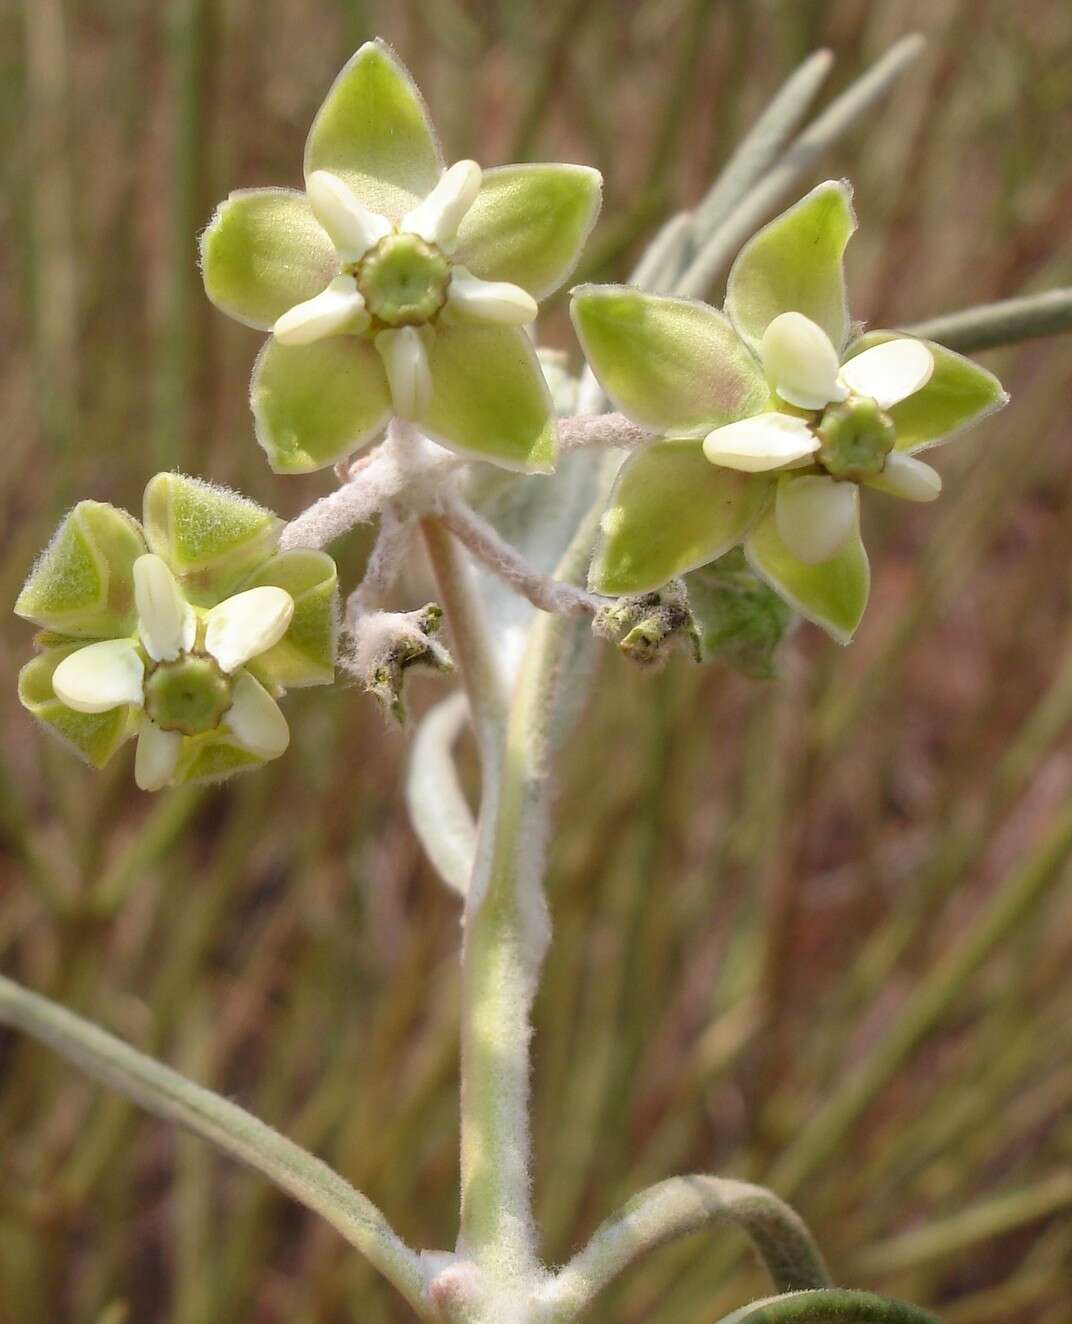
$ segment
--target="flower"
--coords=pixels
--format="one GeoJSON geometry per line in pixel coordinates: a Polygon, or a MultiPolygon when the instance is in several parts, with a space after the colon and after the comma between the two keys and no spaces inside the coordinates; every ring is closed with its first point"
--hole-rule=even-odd
{"type": "Polygon", "coordinates": [[[646,294],[628,287],[584,286],[574,292],[572,314],[589,363],[612,401],[633,420],[661,437],[623,464],[602,523],[602,540],[592,567],[592,588],[611,595],[643,593],[716,559],[740,543],[751,566],[791,607],[844,643],[851,639],[867,606],[870,567],[859,533],[859,485],[906,499],[929,502],[941,492],[940,476],[916,456],[1006,403],[1007,396],[993,374],[936,343],[880,330],[859,336],[847,313],[842,255],[856,224],[847,183],[830,181],[819,186],[755,235],[739,254],[729,274],[725,314],[699,302],[646,294]]]}
{"type": "Polygon", "coordinates": [[[94,766],[102,767],[126,740],[136,735],[135,780],[144,791],[192,781],[215,780],[280,756],[289,744],[289,729],[277,702],[287,687],[326,683],[333,679],[336,643],[337,587],[335,564],[325,553],[306,550],[276,552],[281,523],[271,512],[235,494],[177,474],[158,474],[145,489],[144,526],[122,510],[95,501],[81,501],[66,518],[27,579],[14,611],[44,628],[36,641],[40,651],[19,673],[19,698],[26,708],[94,766]]]}
{"type": "Polygon", "coordinates": [[[553,466],[555,433],[550,396],[524,325],[536,318],[537,302],[557,288],[572,270],[599,211],[600,174],[584,166],[556,164],[514,165],[487,170],[466,159],[446,169],[423,103],[407,72],[383,43],[363,45],[338,76],[312,125],[305,148],[305,193],[276,188],[237,191],[219,206],[201,241],[205,291],[218,308],[249,326],[274,333],[257,358],[250,391],[257,437],[276,472],[306,472],[331,465],[373,439],[392,415],[417,422],[425,434],[453,449],[515,469],[541,472],[553,466]]]}

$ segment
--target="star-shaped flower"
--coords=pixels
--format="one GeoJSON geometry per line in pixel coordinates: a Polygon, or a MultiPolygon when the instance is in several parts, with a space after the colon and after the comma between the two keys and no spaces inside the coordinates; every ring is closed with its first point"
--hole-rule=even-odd
{"type": "Polygon", "coordinates": [[[596,170],[571,164],[508,165],[483,172],[474,161],[461,161],[446,169],[422,100],[408,74],[384,43],[363,45],[339,75],[312,124],[305,150],[305,193],[275,188],[234,192],[218,209],[202,238],[201,255],[206,292],[215,305],[244,324],[274,333],[257,359],[250,391],[258,439],[276,472],[305,472],[331,465],[373,439],[392,415],[418,422],[422,432],[452,449],[516,469],[541,472],[554,464],[555,436],[553,406],[525,325],[536,317],[537,302],[555,290],[571,272],[599,211],[601,180],[596,170]]]}
{"type": "Polygon", "coordinates": [[[636,423],[662,436],[623,465],[602,524],[602,540],[592,570],[592,587],[611,596],[648,591],[715,559],[742,542],[750,565],[795,609],[846,643],[858,627],[869,595],[870,567],[859,533],[859,485],[918,502],[934,499],[942,489],[938,472],[914,457],[1004,404],[1008,398],[994,375],[938,344],[879,330],[859,337],[847,312],[842,255],[856,224],[847,183],[827,181],[764,228],[741,250],[728,279],[725,314],[699,302],[649,295],[627,287],[587,286],[574,291],[573,318],[589,362],[612,401],[636,423]]]}
{"type": "Polygon", "coordinates": [[[280,756],[289,744],[289,728],[276,700],[287,687],[330,682],[334,673],[337,595],[335,563],[325,553],[303,550],[276,554],[281,521],[261,507],[237,495],[179,475],[161,473],[145,489],[144,527],[121,509],[85,500],[71,512],[34,568],[16,603],[16,613],[44,627],[36,642],[42,651],[20,672],[19,695],[24,706],[95,766],[103,766],[123,742],[136,734],[135,780],[145,791],[195,780],[213,780],[280,756]]]}

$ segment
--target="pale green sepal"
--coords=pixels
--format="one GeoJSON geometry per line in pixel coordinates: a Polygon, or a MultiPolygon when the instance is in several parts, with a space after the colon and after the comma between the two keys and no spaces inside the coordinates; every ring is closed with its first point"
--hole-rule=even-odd
{"type": "Polygon", "coordinates": [[[110,505],[87,500],[78,503],[65,519],[31,571],[15,605],[14,613],[62,636],[90,639],[104,639],[133,634],[135,623],[132,564],[146,549],[140,526],[128,513],[110,505]]]}
{"type": "Polygon", "coordinates": [[[793,610],[824,629],[839,643],[849,644],[864,614],[870,591],[870,570],[868,558],[857,528],[841,551],[830,560],[816,565],[808,565],[798,560],[787,551],[778,533],[774,513],[771,509],[753,528],[744,545],[745,555],[752,568],[776,590],[793,610]]]}
{"type": "Polygon", "coordinates": [[[718,660],[751,679],[772,679],[777,675],[776,652],[793,621],[792,613],[784,600],[749,568],[741,548],[735,548],[718,560],[687,575],[684,580],[690,609],[699,639],[701,661],[718,660]]]}
{"type": "Polygon", "coordinates": [[[554,468],[556,437],[553,403],[532,342],[522,328],[460,324],[440,327],[428,343],[428,358],[433,384],[432,400],[418,422],[421,431],[453,450],[509,468],[529,472],[549,472],[554,468]]]}
{"type": "Polygon", "coordinates": [[[304,177],[323,169],[344,180],[368,209],[397,221],[437,185],[444,164],[422,97],[407,71],[386,44],[376,39],[363,45],[340,72],[315,117],[305,146],[304,177]]]}
{"type": "Polygon", "coordinates": [[[271,584],[284,588],[294,600],[294,613],[288,630],[278,645],[248,661],[246,668],[269,690],[276,686],[291,688],[330,683],[334,678],[338,621],[338,583],[335,563],[326,553],[307,549],[294,549],[274,557],[254,573],[244,588],[271,584]]]}
{"type": "Polygon", "coordinates": [[[455,259],[484,280],[509,282],[521,286],[539,301],[561,286],[574,268],[599,213],[603,180],[598,171],[586,166],[566,164],[525,164],[497,167],[484,172],[481,190],[459,227],[455,259]]]}
{"type": "Polygon", "coordinates": [[[590,367],[615,405],[640,425],[665,434],[701,433],[755,414],[767,407],[770,393],[760,367],[722,313],[699,302],[647,294],[628,286],[580,286],[574,291],[570,313],[590,367]]]}
{"type": "Polygon", "coordinates": [[[204,734],[183,739],[178,762],[169,784],[175,786],[193,782],[216,782],[227,778],[235,773],[263,766],[266,761],[251,752],[238,743],[225,725],[204,734]]]}
{"type": "Polygon", "coordinates": [[[758,355],[763,332],[775,316],[794,310],[816,322],[827,334],[840,354],[850,331],[843,261],[846,245],[857,225],[847,181],[826,181],[759,231],[742,249],[729,273],[725,309],[741,336],[758,355]]]}
{"type": "Polygon", "coordinates": [[[613,597],[658,589],[674,578],[718,558],[739,542],[760,510],[772,483],[766,475],[751,475],[715,466],[706,461],[697,440],[659,441],[628,460],[620,471],[601,522],[602,535],[589,577],[593,590],[613,597]]]}
{"type": "Polygon", "coordinates": [[[274,552],[282,527],[282,521],[268,509],[228,489],[177,473],[157,474],[146,487],[144,499],[144,522],[149,548],[166,562],[179,581],[184,596],[196,606],[211,607],[234,593],[241,582],[274,552]]]}
{"type": "Polygon", "coordinates": [[[393,412],[383,360],[368,341],[352,336],[339,336],[300,346],[285,346],[270,338],[256,360],[251,383],[251,402],[257,439],[275,472],[285,474],[312,472],[330,466],[375,438],[393,412]]]}
{"type": "Polygon", "coordinates": [[[338,263],[333,244],[315,219],[305,194],[280,187],[234,191],[219,206],[200,240],[201,265],[206,295],[217,308],[245,325],[267,331],[284,312],[320,293],[337,273],[338,263]]]}
{"type": "Polygon", "coordinates": [[[18,681],[18,697],[23,706],[70,749],[95,768],[101,769],[135,732],[140,713],[129,704],[96,714],[81,713],[69,708],[56,697],[52,687],[52,676],[59,662],[83,645],[75,644],[50,649],[30,660],[20,671],[18,681]]]}
{"type": "MultiPolygon", "coordinates": [[[[934,360],[934,370],[929,380],[921,389],[888,410],[896,431],[895,449],[911,454],[923,451],[944,443],[963,430],[1004,406],[1010,398],[995,375],[973,361],[935,342],[923,340],[934,360]]],[[[875,330],[864,335],[851,346],[848,359],[880,343],[902,337],[903,333],[885,330],[875,330]]]]}

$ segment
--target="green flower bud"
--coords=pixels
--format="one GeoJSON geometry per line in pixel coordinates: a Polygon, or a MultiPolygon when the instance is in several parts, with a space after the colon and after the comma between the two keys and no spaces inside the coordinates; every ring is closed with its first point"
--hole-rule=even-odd
{"type": "Polygon", "coordinates": [[[386,713],[400,725],[404,724],[407,715],[404,699],[404,689],[407,673],[416,668],[424,668],[443,673],[453,671],[454,664],[448,652],[436,638],[444,617],[439,604],[431,603],[417,611],[406,613],[380,612],[361,618],[354,631],[354,651],[348,665],[360,682],[380,703],[386,713]]]}
{"type": "Polygon", "coordinates": [[[660,667],[672,652],[686,650],[699,661],[699,642],[682,580],[673,580],[658,592],[622,598],[600,609],[593,622],[593,631],[597,636],[616,643],[623,654],[638,665],[649,667],[660,667]]]}

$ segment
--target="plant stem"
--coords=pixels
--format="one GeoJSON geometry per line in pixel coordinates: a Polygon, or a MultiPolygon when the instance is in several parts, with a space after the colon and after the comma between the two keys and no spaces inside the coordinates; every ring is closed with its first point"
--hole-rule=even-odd
{"type": "Polygon", "coordinates": [[[420,1316],[428,1314],[420,1258],[401,1241],[375,1205],[322,1162],[232,1102],[194,1083],[62,1007],[0,976],[0,1022],[19,1029],[46,1044],[90,1075],[160,1117],[178,1123],[259,1172],[306,1207],[321,1215],[394,1284],[420,1316]]]}
{"type": "Polygon", "coordinates": [[[1063,287],[1041,293],[973,307],[917,323],[908,328],[913,334],[937,341],[950,348],[965,353],[1003,346],[1072,330],[1072,287],[1063,287]]]}
{"type": "Polygon", "coordinates": [[[546,821],[546,796],[522,681],[510,711],[473,577],[462,547],[439,521],[428,517],[421,524],[469,701],[481,755],[482,785],[476,858],[467,896],[463,953],[460,1253],[472,1257],[496,1283],[517,1283],[536,1268],[535,1238],[529,1189],[529,1014],[548,934],[541,888],[542,845],[546,821]]]}
{"type": "Polygon", "coordinates": [[[508,696],[472,570],[462,549],[448,529],[436,518],[429,516],[421,520],[421,530],[436,579],[442,605],[449,624],[455,659],[459,665],[480,747],[484,779],[483,796],[490,792],[490,773],[500,757],[499,748],[508,710],[508,696]]]}

